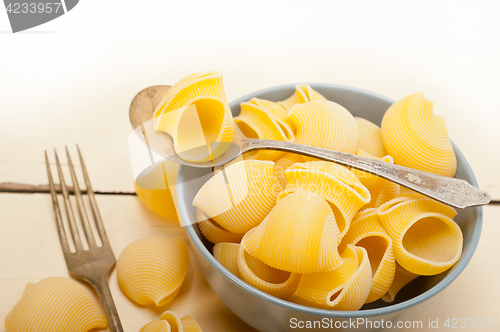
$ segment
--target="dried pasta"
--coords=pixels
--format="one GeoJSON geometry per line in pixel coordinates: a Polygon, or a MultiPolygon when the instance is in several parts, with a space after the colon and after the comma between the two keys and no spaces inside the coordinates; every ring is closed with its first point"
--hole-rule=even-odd
{"type": "Polygon", "coordinates": [[[243,234],[260,223],[275,205],[280,186],[274,176],[273,169],[274,163],[269,161],[245,160],[231,165],[212,177],[199,191],[194,199],[193,204],[222,227],[232,233],[243,234]]]}
{"type": "Polygon", "coordinates": [[[381,299],[385,302],[393,302],[397,294],[402,288],[415,279],[420,276],[405,270],[398,264],[396,264],[395,275],[394,279],[389,289],[385,295],[381,299]]]}
{"type": "Polygon", "coordinates": [[[198,223],[200,230],[207,240],[215,244],[222,242],[230,242],[239,243],[244,235],[241,234],[235,234],[228,231],[224,229],[219,225],[212,219],[209,218],[198,208],[196,214],[198,223]]]}
{"type": "Polygon", "coordinates": [[[276,177],[280,184],[280,188],[284,190],[286,183],[286,178],[284,174],[285,170],[289,168],[292,164],[297,163],[303,162],[304,158],[301,155],[292,153],[284,153],[276,162],[274,166],[275,177],[276,177]]]}
{"type": "Polygon", "coordinates": [[[238,262],[238,257],[240,248],[240,244],[236,243],[217,243],[213,248],[213,254],[214,258],[218,261],[233,274],[239,277],[238,262]]]}
{"type": "Polygon", "coordinates": [[[157,306],[162,306],[168,303],[176,296],[187,273],[189,262],[189,253],[186,243],[181,238],[169,238],[161,236],[155,236],[137,240],[128,245],[122,252],[116,264],[118,282],[121,289],[125,295],[138,304],[145,305],[153,304],[157,306]]]}
{"type": "Polygon", "coordinates": [[[406,97],[393,104],[384,115],[381,128],[383,141],[389,155],[393,157],[396,164],[417,169],[423,171],[450,177],[455,175],[457,164],[455,155],[448,135],[445,121],[442,117],[434,115],[432,111],[433,103],[425,99],[423,93],[418,93],[406,97]]]}
{"type": "Polygon", "coordinates": [[[320,196],[311,192],[297,191],[280,200],[276,206],[261,224],[245,234],[241,243],[248,253],[259,260],[270,266],[283,271],[298,273],[311,273],[323,271],[329,271],[341,264],[341,260],[337,249],[340,235],[333,212],[327,202],[320,196]]]}
{"type": "Polygon", "coordinates": [[[48,332],[61,331],[86,332],[95,328],[105,328],[107,324],[106,316],[102,313],[88,292],[80,285],[74,281],[63,277],[50,277],[40,281],[35,284],[29,282],[21,298],[8,314],[5,318],[5,328],[7,332],[48,332]]]}
{"type": "Polygon", "coordinates": [[[282,101],[278,102],[284,109],[289,110],[296,104],[301,104],[306,103],[311,101],[322,100],[326,100],[326,98],[319,93],[313,89],[307,84],[300,84],[295,86],[295,92],[288,98],[282,101]]]}
{"type": "Polygon", "coordinates": [[[382,139],[381,128],[369,121],[363,118],[355,117],[355,120],[358,126],[359,130],[360,137],[359,144],[359,148],[363,150],[376,157],[380,158],[384,156],[389,155],[386,150],[382,139]]]}
{"type": "Polygon", "coordinates": [[[217,72],[203,72],[190,75],[181,80],[169,89],[154,112],[154,130],[169,133],[173,137],[175,151],[182,158],[189,161],[204,161],[215,158],[227,148],[227,143],[232,141],[234,126],[231,112],[224,91],[221,74],[217,72]]]}
{"type": "Polygon", "coordinates": [[[194,318],[188,315],[180,318],[174,313],[169,311],[165,311],[161,316],[159,320],[152,321],[141,328],[138,332],[202,332],[200,327],[194,318]]]}
{"type": "Polygon", "coordinates": [[[348,245],[341,256],[343,261],[342,265],[331,271],[307,274],[303,274],[296,292],[288,300],[295,303],[323,309],[340,310],[359,310],[365,302],[370,291],[371,281],[371,270],[367,252],[364,248],[348,245]]]}
{"type": "Polygon", "coordinates": [[[421,199],[410,196],[400,196],[380,206],[377,212],[384,229],[393,241],[394,254],[397,262],[405,269],[413,273],[423,275],[434,275],[445,271],[455,264],[461,255],[463,242],[462,233],[459,227],[452,219],[457,213],[454,209],[431,199],[421,199]]]}

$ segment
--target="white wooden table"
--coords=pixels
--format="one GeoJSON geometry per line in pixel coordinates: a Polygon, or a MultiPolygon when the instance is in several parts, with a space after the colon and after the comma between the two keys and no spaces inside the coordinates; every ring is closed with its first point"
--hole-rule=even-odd
{"type": "MultiPolygon", "coordinates": [[[[133,96],[145,87],[157,84],[172,84],[187,74],[203,70],[222,71],[229,101],[261,88],[298,82],[326,82],[358,87],[396,99],[421,91],[436,104],[434,112],[445,117],[451,137],[469,161],[482,188],[488,191],[496,202],[500,202],[500,152],[500,98],[500,71],[498,34],[500,23],[496,17],[500,4],[494,1],[472,2],[467,1],[402,3],[393,1],[333,3],[276,2],[236,8],[233,2],[224,1],[168,4],[148,0],[139,5],[116,0],[103,2],[88,0],[82,2],[68,15],[23,34],[1,33],[9,30],[6,15],[0,14],[0,183],[7,192],[0,193],[0,322],[18,300],[27,282],[35,282],[50,276],[68,276],[56,232],[49,195],[10,192],[20,184],[42,185],[47,183],[42,151],[78,143],[83,151],[95,190],[103,192],[97,199],[116,256],[133,240],[155,234],[185,237],[183,229],[150,213],[135,196],[125,195],[133,192],[133,179],[126,140],[131,131],[128,121],[128,107],[133,96]]],[[[500,317],[500,286],[497,276],[500,272],[500,205],[485,206],[483,235],[471,263],[455,282],[445,290],[419,319],[474,318],[500,317]]],[[[207,284],[193,256],[188,276],[177,298],[164,308],[155,309],[133,305],[118,288],[115,273],[110,278],[111,288],[126,331],[135,331],[165,310],[195,317],[205,331],[253,331],[224,306],[207,284]]],[[[499,323],[495,329],[479,329],[483,331],[500,331],[499,323]]]]}

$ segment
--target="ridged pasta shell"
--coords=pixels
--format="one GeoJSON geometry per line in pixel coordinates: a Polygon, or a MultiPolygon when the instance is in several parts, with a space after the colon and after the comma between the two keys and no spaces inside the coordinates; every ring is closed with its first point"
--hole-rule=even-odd
{"type": "Polygon", "coordinates": [[[363,118],[358,117],[354,117],[359,129],[360,138],[359,143],[359,148],[363,150],[376,157],[380,158],[388,154],[386,150],[382,139],[381,128],[369,121],[363,118]]]}
{"type": "Polygon", "coordinates": [[[238,269],[240,278],[247,283],[252,286],[273,296],[284,299],[289,297],[294,293],[298,286],[301,276],[300,274],[282,271],[274,268],[266,264],[252,256],[240,245],[237,261],[238,269]]]}
{"type": "Polygon", "coordinates": [[[352,222],[348,232],[342,240],[338,250],[342,252],[349,244],[365,248],[367,252],[371,267],[372,277],[372,285],[366,303],[376,301],[388,292],[394,279],[396,265],[392,245],[392,240],[385,232],[379,221],[376,209],[371,209],[365,213],[360,213],[352,222]]]}
{"type": "Polygon", "coordinates": [[[420,276],[410,272],[404,269],[398,264],[396,264],[395,275],[393,282],[385,295],[380,298],[384,301],[389,303],[393,302],[398,292],[405,286],[413,280],[420,276]]]}
{"type": "Polygon", "coordinates": [[[330,101],[320,100],[296,105],[291,108],[288,115],[289,121],[296,127],[295,142],[346,153],[355,154],[359,146],[359,130],[356,122],[351,113],[342,106],[336,103],[330,101]]]}
{"type": "Polygon", "coordinates": [[[384,115],[381,128],[383,141],[389,155],[393,157],[396,164],[444,176],[453,177],[456,172],[457,165],[456,158],[448,134],[445,121],[442,117],[434,115],[432,111],[433,103],[425,99],[423,93],[418,93],[406,97],[393,104],[384,115]]]}
{"type": "Polygon", "coordinates": [[[293,95],[286,99],[277,103],[287,110],[289,110],[295,105],[317,100],[326,100],[326,98],[319,93],[313,89],[307,84],[299,84],[295,86],[295,91],[293,95]]]}
{"type": "Polygon", "coordinates": [[[173,136],[175,152],[182,158],[189,161],[204,161],[215,158],[227,148],[227,143],[232,141],[234,129],[232,114],[227,101],[222,82],[222,75],[217,72],[205,72],[189,75],[169,89],[156,109],[154,115],[155,130],[165,132],[173,136]]]}
{"type": "Polygon", "coordinates": [[[180,318],[174,313],[169,311],[165,311],[161,316],[159,320],[153,321],[147,324],[141,328],[139,332],[202,332],[200,327],[194,318],[188,315],[180,318]]]}
{"type": "Polygon", "coordinates": [[[455,210],[450,207],[431,199],[416,199],[409,196],[396,198],[379,207],[377,213],[386,232],[392,239],[396,261],[405,269],[413,273],[423,275],[434,275],[445,271],[455,264],[461,256],[463,241],[462,233],[459,227],[452,219],[456,214],[455,210]]]}
{"type": "Polygon", "coordinates": [[[284,174],[285,170],[289,168],[292,165],[296,163],[300,163],[304,161],[304,159],[302,155],[291,153],[285,152],[275,163],[274,167],[275,177],[279,180],[281,189],[284,189],[286,185],[286,178],[284,174]]]}
{"type": "Polygon", "coordinates": [[[269,213],[276,203],[276,198],[278,194],[280,185],[274,177],[274,163],[270,161],[245,160],[233,164],[216,174],[208,181],[202,187],[194,198],[193,205],[198,208],[229,232],[242,235],[252,228],[260,224],[269,213]]]}
{"type": "Polygon", "coordinates": [[[217,243],[213,248],[213,254],[214,258],[218,261],[227,269],[232,273],[238,277],[239,277],[238,263],[238,259],[240,244],[236,243],[217,243]]]}
{"type": "Polygon", "coordinates": [[[168,303],[176,296],[187,273],[189,265],[189,253],[186,243],[180,238],[169,238],[161,236],[155,236],[137,240],[128,245],[121,253],[116,265],[118,282],[123,293],[136,303],[143,305],[155,304],[157,306],[162,306],[168,303]]]}
{"type": "Polygon", "coordinates": [[[35,284],[31,283],[27,285],[25,290],[21,298],[8,314],[5,318],[5,327],[7,332],[52,332],[59,331],[86,332],[95,328],[105,328],[107,324],[107,320],[105,315],[101,313],[98,307],[88,292],[80,285],[74,281],[63,277],[50,277],[40,281],[35,284]]]}
{"type": "Polygon", "coordinates": [[[259,260],[272,267],[285,271],[297,273],[311,273],[323,271],[329,271],[342,264],[337,248],[340,235],[333,212],[327,202],[319,195],[303,191],[297,191],[280,200],[272,211],[260,225],[246,233],[241,243],[248,253],[259,260]]]}
{"type": "Polygon", "coordinates": [[[371,270],[367,252],[364,248],[348,245],[341,256],[343,261],[342,265],[331,271],[303,275],[299,284],[297,291],[288,300],[295,303],[312,307],[325,309],[351,311],[352,310],[359,310],[365,302],[370,291],[371,283],[371,270]]]}
{"type": "Polygon", "coordinates": [[[239,243],[244,235],[241,234],[235,234],[228,231],[224,229],[219,225],[212,219],[208,218],[201,210],[197,208],[196,213],[198,223],[200,230],[207,240],[215,244],[223,242],[228,242],[239,243]]]}

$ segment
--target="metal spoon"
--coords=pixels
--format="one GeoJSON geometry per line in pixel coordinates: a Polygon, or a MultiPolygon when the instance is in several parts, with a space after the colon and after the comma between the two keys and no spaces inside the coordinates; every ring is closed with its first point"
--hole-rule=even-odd
{"type": "Polygon", "coordinates": [[[162,132],[156,132],[153,128],[153,112],[163,96],[170,87],[166,86],[153,86],[143,90],[136,95],[131,104],[129,114],[131,125],[144,143],[155,152],[164,157],[177,163],[192,167],[212,167],[221,166],[231,161],[244,152],[260,149],[286,151],[330,161],[371,173],[406,187],[448,205],[461,209],[474,206],[487,205],[490,201],[489,194],[473,186],[464,180],[440,176],[385,162],[358,156],[290,142],[271,140],[246,138],[235,124],[233,139],[223,154],[211,161],[203,162],[191,162],[180,158],[174,150],[173,140],[171,136],[162,132]]]}

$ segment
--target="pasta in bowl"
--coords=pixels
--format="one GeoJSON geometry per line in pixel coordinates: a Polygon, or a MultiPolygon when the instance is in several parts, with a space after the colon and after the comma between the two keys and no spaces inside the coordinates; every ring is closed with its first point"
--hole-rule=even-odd
{"type": "MultiPolygon", "coordinates": [[[[220,219],[210,225],[211,215],[203,217],[202,205],[192,206],[203,201],[197,192],[207,191],[208,182],[192,180],[209,178],[211,170],[180,166],[177,184],[178,206],[191,243],[204,274],[212,288],[226,305],[245,322],[261,331],[285,331],[293,329],[293,321],[322,321],[325,317],[331,327],[346,327],[345,322],[357,318],[389,321],[413,319],[425,309],[436,294],[445,288],[461,273],[472,257],[478,242],[482,223],[482,209],[477,207],[459,211],[457,215],[443,207],[433,215],[427,213],[428,200],[404,191],[395,193],[389,181],[384,182],[359,172],[327,168],[319,169],[318,162],[313,160],[298,160],[286,155],[274,156],[276,173],[282,178],[263,193],[278,201],[275,209],[261,205],[266,220],[255,221],[243,230],[232,225],[233,232],[225,233],[216,227],[226,221],[220,219]],[[286,242],[276,243],[267,251],[276,254],[268,257],[257,249],[259,241],[270,241],[265,228],[273,228],[269,225],[282,218],[290,218],[285,209],[307,199],[316,209],[306,212],[324,220],[321,225],[331,236],[320,241],[317,232],[310,230],[310,244],[323,264],[309,265],[280,265],[276,251],[286,242]],[[453,242],[446,257],[433,257],[422,251],[418,244],[418,234],[423,232],[410,223],[417,217],[423,220],[441,220],[436,233],[447,227],[453,230],[448,236],[453,242]],[[391,216],[403,205],[416,206],[406,226],[409,235],[405,238],[396,238],[401,230],[396,227],[390,237],[374,225],[374,209],[382,208],[385,213],[383,222],[390,223],[391,216]],[[344,207],[343,203],[317,185],[314,193],[303,196],[304,179],[304,173],[312,174],[318,183],[331,183],[333,187],[355,198],[360,205],[370,202],[361,214],[344,207]],[[341,285],[327,285],[336,291],[323,293],[307,291],[307,284],[322,284],[321,273],[335,273],[348,276],[341,285]],[[222,238],[240,245],[214,245],[203,236],[209,226],[214,233],[210,238],[222,238]],[[344,236],[348,227],[354,230],[374,226],[370,238],[347,233],[350,237],[344,236]],[[370,278],[372,287],[356,286],[355,291],[363,293],[362,300],[350,301],[346,294],[354,289],[348,285],[365,285],[370,278]],[[281,271],[273,274],[274,282],[269,285],[258,282],[259,272],[261,278],[272,269],[281,271]],[[332,242],[344,251],[325,256],[321,248],[332,248],[332,242]],[[362,188],[385,188],[372,192],[371,202],[362,188]],[[406,269],[415,265],[418,273],[427,275],[414,279],[418,275],[406,269]],[[394,264],[394,256],[400,257],[406,268],[394,264]],[[262,257],[266,264],[258,266],[258,273],[252,273],[252,267],[262,263],[262,257]],[[379,255],[379,259],[376,264],[366,258],[379,255]],[[295,183],[295,187],[280,188],[284,183],[295,183]],[[333,216],[328,213],[328,205],[335,207],[333,216]],[[331,218],[339,220],[338,225],[331,226],[331,218]],[[392,274],[390,283],[383,276],[392,274]],[[308,277],[297,281],[302,273],[308,277]],[[363,177],[361,185],[354,180],[363,177]],[[424,261],[430,263],[418,264],[413,261],[424,261]],[[278,204],[284,212],[277,211],[278,204]],[[348,271],[342,274],[341,267],[348,271]],[[287,269],[292,272],[280,273],[287,269]],[[372,247],[383,248],[377,251],[372,247]]],[[[234,118],[240,114],[240,104],[251,100],[279,102],[282,108],[290,108],[292,104],[304,104],[287,113],[308,122],[311,107],[325,109],[330,107],[345,124],[343,128],[351,138],[359,134],[356,129],[362,126],[369,127],[368,133],[376,129],[356,118],[362,118],[378,126],[382,125],[382,118],[394,101],[369,92],[353,88],[327,84],[287,85],[260,91],[243,97],[229,104],[234,118]],[[356,122],[345,116],[344,107],[355,117],[356,122]],[[335,101],[334,106],[323,100],[335,101]]],[[[473,173],[460,151],[451,143],[452,152],[456,158],[456,177],[464,179],[477,186],[473,173]]],[[[295,132],[295,137],[307,144],[316,137],[307,131],[309,127],[281,118],[277,112],[276,118],[295,132]]],[[[376,142],[366,149],[380,159],[385,152],[376,142]]],[[[282,255],[306,257],[299,249],[295,250],[290,242],[290,250],[284,250],[282,255]]],[[[339,146],[345,146],[346,153],[356,149],[350,142],[338,141],[339,146]]],[[[242,220],[249,221],[258,215],[245,216],[247,209],[242,209],[240,216],[242,220]]],[[[377,330],[372,326],[357,326],[360,331],[377,330]]],[[[254,160],[255,167],[269,167],[254,160]]],[[[211,190],[211,196],[222,194],[211,190]]],[[[391,142],[401,138],[390,136],[391,142]]],[[[232,176],[229,168],[225,176],[232,176]]],[[[285,223],[277,228],[288,227],[285,223]]],[[[244,162],[253,162],[251,157],[244,162]]]]}

